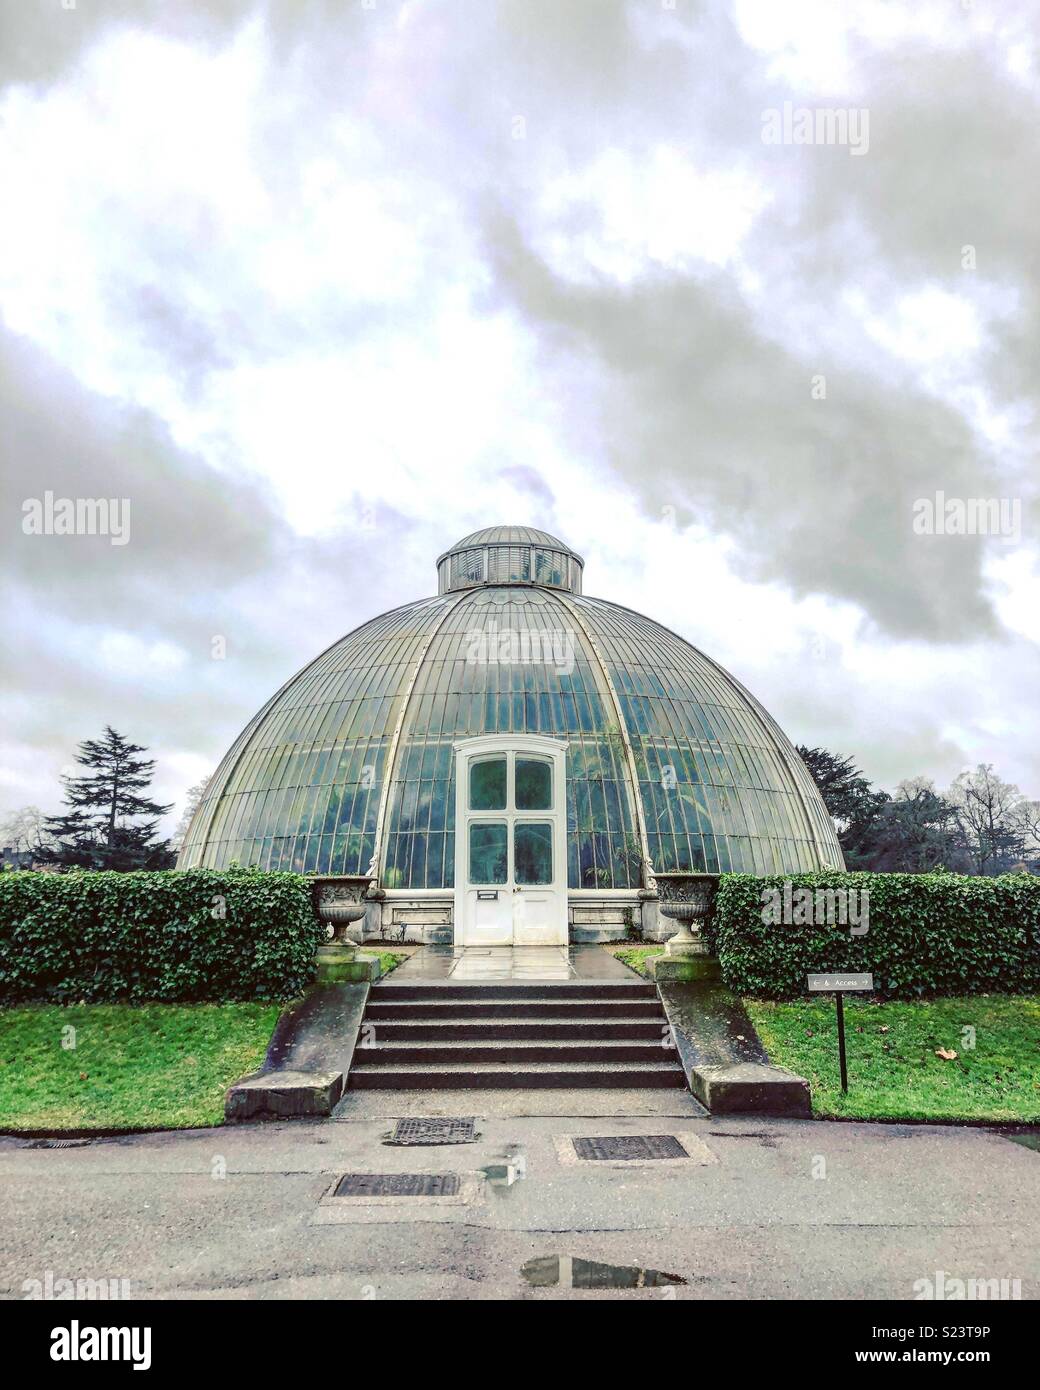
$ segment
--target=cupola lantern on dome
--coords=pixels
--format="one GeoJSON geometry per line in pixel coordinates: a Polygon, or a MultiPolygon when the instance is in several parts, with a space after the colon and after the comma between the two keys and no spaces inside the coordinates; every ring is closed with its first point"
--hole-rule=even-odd
{"type": "Polygon", "coordinates": [[[465,536],[437,559],[439,593],[375,617],[335,643],[285,684],[249,722],[213,775],[183,842],[178,867],[244,865],[337,877],[374,873],[379,892],[369,908],[369,929],[395,939],[481,944],[537,944],[622,938],[634,924],[650,937],[675,925],[658,922],[654,875],[694,872],[790,873],[843,867],[842,854],[827,810],[800,756],[769,714],[727,671],[667,628],[625,607],[583,594],[583,557],[547,531],[499,525],[465,536]]]}
{"type": "Polygon", "coordinates": [[[441,594],[483,585],[536,584],[581,594],[583,558],[550,533],[525,527],[498,526],[477,531],[459,541],[438,558],[437,565],[439,585],[438,590],[441,594]]]}

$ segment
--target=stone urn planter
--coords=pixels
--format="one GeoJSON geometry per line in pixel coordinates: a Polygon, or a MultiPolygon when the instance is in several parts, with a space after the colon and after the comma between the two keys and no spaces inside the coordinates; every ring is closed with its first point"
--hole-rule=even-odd
{"type": "Polygon", "coordinates": [[[316,916],[326,926],[328,939],[316,949],[318,983],[336,983],[360,977],[359,968],[362,963],[355,960],[356,944],[347,934],[352,923],[362,920],[366,912],[365,897],[373,880],[370,875],[344,875],[313,879],[313,905],[316,916]]]}
{"type": "Polygon", "coordinates": [[[663,873],[657,872],[655,876],[658,891],[660,914],[678,924],[678,932],[667,940],[665,955],[668,960],[689,968],[663,971],[659,967],[655,973],[692,977],[717,975],[718,967],[703,937],[703,929],[710,918],[720,877],[715,874],[688,872],[663,873]]]}

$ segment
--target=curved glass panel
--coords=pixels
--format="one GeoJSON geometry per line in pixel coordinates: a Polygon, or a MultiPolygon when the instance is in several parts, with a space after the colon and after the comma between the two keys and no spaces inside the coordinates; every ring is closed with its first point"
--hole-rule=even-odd
{"type": "Polygon", "coordinates": [[[655,869],[761,873],[794,872],[844,862],[829,818],[808,772],[792,746],[761,706],[729,675],[694,648],[650,619],[587,596],[575,600],[593,631],[621,705],[635,759],[651,860],[655,869]]]}
{"type": "Polygon", "coordinates": [[[525,546],[492,546],[487,549],[488,561],[488,581],[493,583],[526,582],[531,578],[530,565],[530,548],[525,546]]]}
{"type": "Polygon", "coordinates": [[[540,550],[534,550],[534,577],[536,582],[557,587],[568,587],[568,579],[567,556],[559,552],[540,550]]]}
{"type": "Polygon", "coordinates": [[[388,749],[409,679],[419,659],[429,626],[436,622],[446,601],[433,599],[406,606],[371,621],[333,645],[283,687],[251,721],[219,765],[192,822],[178,861],[182,869],[199,863],[219,869],[233,862],[265,868],[333,874],[354,874],[366,871],[375,851],[377,817],[388,749]]]}

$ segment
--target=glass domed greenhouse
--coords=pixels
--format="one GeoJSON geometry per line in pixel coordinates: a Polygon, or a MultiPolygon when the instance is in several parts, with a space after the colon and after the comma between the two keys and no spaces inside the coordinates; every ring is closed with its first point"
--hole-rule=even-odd
{"type": "Polygon", "coordinates": [[[338,641],[285,684],[245,727],[209,783],[182,848],[178,867],[242,864],[328,876],[371,874],[376,882],[366,930],[389,937],[476,944],[540,943],[622,936],[631,924],[658,935],[652,873],[680,870],[771,873],[842,867],[842,855],[827,811],[798,754],[768,713],[732,676],[681,638],[640,613],[583,594],[583,559],[553,535],[522,527],[494,527],[466,536],[437,560],[438,594],[376,617],[338,641]]]}

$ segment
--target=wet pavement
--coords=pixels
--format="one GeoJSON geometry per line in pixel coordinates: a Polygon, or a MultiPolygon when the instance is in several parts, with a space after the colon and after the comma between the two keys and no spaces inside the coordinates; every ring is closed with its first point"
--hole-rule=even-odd
{"type": "Polygon", "coordinates": [[[609,1098],[587,1092],[573,1099],[604,1110],[575,1115],[550,1091],[533,1098],[469,1091],[454,1115],[477,1119],[473,1143],[415,1148],[388,1145],[395,1122],[366,1108],[377,1098],[407,1114],[410,1096],[359,1097],[357,1109],[332,1121],[297,1121],[118,1139],[55,1152],[0,1138],[0,1297],[20,1298],[27,1279],[125,1277],[136,1297],[519,1299],[595,1298],[915,1298],[915,1282],[936,1276],[1021,1279],[1022,1298],[1036,1298],[1040,1279],[1039,1154],[982,1129],[703,1117],[681,1093],[667,1097],[672,1113],[609,1114],[609,1098]],[[672,1135],[690,1160],[582,1161],[572,1140],[644,1136],[653,1143],[623,1146],[634,1152],[675,1153],[661,1138],[672,1135]],[[347,1174],[363,1175],[376,1196],[336,1196],[347,1174]],[[540,1105],[540,1113],[501,1113],[502,1102],[540,1105]],[[417,1175],[451,1175],[459,1182],[415,1183],[417,1175]],[[686,1281],[659,1287],[657,1277],[686,1281]]]}
{"type": "Polygon", "coordinates": [[[480,1113],[490,1118],[528,1118],[553,1114],[570,1117],[625,1116],[631,1118],[664,1116],[681,1118],[704,1117],[708,1112],[686,1089],[612,1088],[562,1088],[519,1090],[489,1090],[479,1093],[476,1102],[472,1090],[397,1090],[347,1091],[331,1117],[338,1122],[407,1116],[430,1117],[472,1114],[475,1103],[480,1105],[480,1113]]]}
{"type": "Polygon", "coordinates": [[[450,982],[456,984],[555,982],[641,982],[639,977],[600,945],[545,947],[465,947],[432,945],[422,947],[387,978],[395,984],[450,982]]]}

